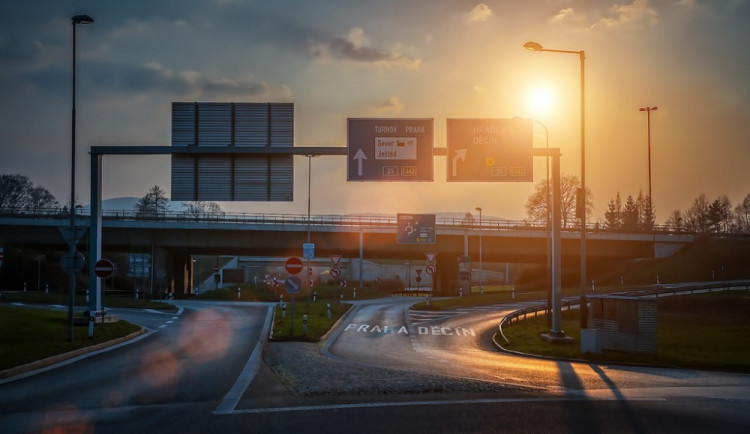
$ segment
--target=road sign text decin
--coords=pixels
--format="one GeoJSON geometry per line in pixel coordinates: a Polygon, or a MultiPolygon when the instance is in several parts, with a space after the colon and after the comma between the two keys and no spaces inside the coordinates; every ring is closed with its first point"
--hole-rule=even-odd
{"type": "Polygon", "coordinates": [[[447,119],[447,181],[488,182],[533,182],[533,120],[515,118],[513,119],[447,119]]]}

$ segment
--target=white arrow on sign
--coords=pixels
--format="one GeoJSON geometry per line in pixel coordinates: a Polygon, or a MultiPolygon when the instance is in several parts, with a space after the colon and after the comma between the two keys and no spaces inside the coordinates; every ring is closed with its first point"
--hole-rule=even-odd
{"type": "Polygon", "coordinates": [[[357,175],[361,177],[362,175],[363,177],[363,164],[362,160],[366,160],[368,159],[362,149],[360,148],[352,159],[357,160],[358,166],[358,171],[357,175]]]}
{"type": "Polygon", "coordinates": [[[457,176],[457,162],[460,158],[461,161],[465,161],[467,152],[467,149],[459,149],[454,151],[456,155],[455,155],[452,160],[452,176],[455,177],[457,176]]]}

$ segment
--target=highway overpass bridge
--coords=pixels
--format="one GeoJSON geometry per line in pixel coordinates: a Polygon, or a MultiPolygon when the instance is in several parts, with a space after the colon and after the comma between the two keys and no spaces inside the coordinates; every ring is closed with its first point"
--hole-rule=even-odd
{"type": "MultiPolygon", "coordinates": [[[[437,272],[435,276],[435,292],[447,294],[458,292],[458,257],[469,256],[476,265],[479,260],[479,237],[482,236],[482,258],[485,263],[546,263],[548,233],[546,228],[517,221],[490,219],[467,221],[463,219],[436,219],[436,244],[397,244],[395,217],[325,215],[308,217],[303,215],[257,214],[222,214],[197,217],[183,213],[169,212],[149,218],[138,217],[131,211],[104,211],[102,238],[103,258],[114,253],[153,253],[153,270],[175,281],[175,288],[189,287],[191,264],[193,255],[225,255],[279,257],[302,256],[302,244],[309,241],[315,244],[315,256],[326,258],[331,255],[341,255],[345,258],[372,260],[387,259],[424,261],[426,252],[437,252],[437,272]]],[[[691,235],[660,233],[614,233],[590,228],[587,232],[587,262],[593,265],[631,259],[669,256],[693,240],[691,235]]],[[[59,229],[69,226],[69,216],[63,213],[43,213],[23,216],[0,216],[0,245],[27,246],[42,250],[64,250],[68,248],[59,229]]],[[[580,232],[564,230],[561,237],[563,269],[578,267],[580,250],[580,232]]],[[[76,223],[84,229],[89,226],[89,216],[80,215],[76,223]]],[[[85,235],[79,245],[80,252],[87,254],[85,235]]]]}

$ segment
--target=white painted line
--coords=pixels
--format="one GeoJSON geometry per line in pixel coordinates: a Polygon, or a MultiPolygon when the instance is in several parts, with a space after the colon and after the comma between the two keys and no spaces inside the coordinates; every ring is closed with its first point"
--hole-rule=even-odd
{"type": "Polygon", "coordinates": [[[268,331],[271,322],[274,306],[269,306],[267,310],[264,326],[261,332],[259,341],[256,344],[245,366],[231,389],[224,397],[222,401],[214,412],[216,414],[230,414],[235,411],[236,406],[247,388],[250,384],[259,370],[261,354],[263,345],[269,333],[268,331]]]}
{"type": "Polygon", "coordinates": [[[302,411],[339,410],[351,409],[395,407],[418,406],[464,405],[483,404],[522,403],[553,403],[577,401],[642,401],[665,402],[665,398],[629,398],[631,399],[613,397],[597,398],[594,399],[586,397],[561,397],[559,398],[521,398],[454,400],[436,401],[414,401],[392,402],[361,403],[305,406],[293,407],[260,408],[225,411],[221,412],[217,410],[213,414],[255,414],[280,413],[302,411]]]}

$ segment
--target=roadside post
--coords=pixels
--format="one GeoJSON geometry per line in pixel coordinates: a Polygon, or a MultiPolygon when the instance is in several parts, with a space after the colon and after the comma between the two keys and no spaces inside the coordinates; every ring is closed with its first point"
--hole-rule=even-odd
{"type": "Polygon", "coordinates": [[[305,314],[302,319],[303,327],[303,335],[306,336],[307,336],[308,324],[308,318],[307,314],[305,314]]]}
{"type": "Polygon", "coordinates": [[[326,307],[327,309],[327,318],[330,320],[332,318],[331,307],[330,303],[327,303],[326,307]]]}

